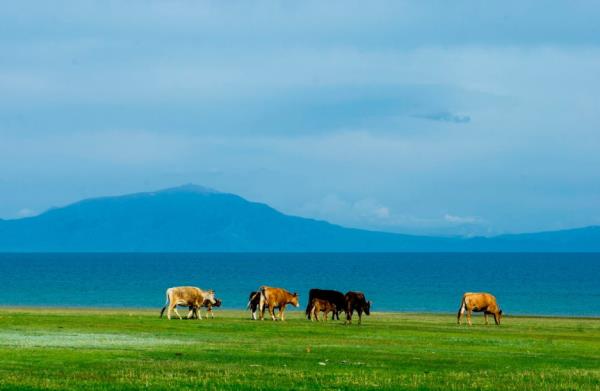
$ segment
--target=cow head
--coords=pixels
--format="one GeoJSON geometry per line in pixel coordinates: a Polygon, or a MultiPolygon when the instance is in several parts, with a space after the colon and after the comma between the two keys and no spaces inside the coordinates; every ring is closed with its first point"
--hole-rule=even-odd
{"type": "Polygon", "coordinates": [[[365,302],[363,306],[363,310],[366,315],[370,315],[370,310],[372,303],[371,301],[365,301],[365,302]]]}
{"type": "Polygon", "coordinates": [[[215,294],[214,290],[210,289],[212,290],[210,290],[206,292],[207,294],[205,298],[205,300],[208,300],[213,306],[216,302],[215,298],[214,294],[215,294]]]}
{"type": "Polygon", "coordinates": [[[498,313],[495,317],[496,324],[499,325],[500,325],[503,313],[504,312],[500,309],[498,312],[498,313]]]}
{"type": "Polygon", "coordinates": [[[295,291],[291,296],[289,303],[295,306],[296,307],[300,307],[298,295],[295,291]]]}
{"type": "Polygon", "coordinates": [[[212,305],[215,307],[220,307],[222,305],[222,301],[220,299],[216,298],[215,299],[215,303],[212,305]]]}

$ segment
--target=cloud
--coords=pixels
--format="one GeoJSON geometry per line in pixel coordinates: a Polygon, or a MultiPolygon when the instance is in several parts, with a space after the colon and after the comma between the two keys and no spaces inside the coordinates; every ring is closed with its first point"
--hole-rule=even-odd
{"type": "Polygon", "coordinates": [[[371,198],[360,199],[355,201],[346,200],[335,194],[329,194],[320,200],[305,204],[300,212],[304,215],[334,221],[343,224],[354,225],[368,225],[379,226],[386,225],[392,216],[390,208],[371,198]]]}
{"type": "Polygon", "coordinates": [[[464,123],[469,123],[471,120],[470,116],[454,114],[449,112],[441,112],[439,113],[435,113],[416,115],[414,116],[417,118],[430,119],[428,120],[447,122],[459,124],[464,123]]]}
{"type": "Polygon", "coordinates": [[[480,218],[471,216],[460,216],[448,214],[444,214],[444,220],[450,223],[457,224],[479,224],[483,222],[480,218]]]}
{"type": "Polygon", "coordinates": [[[20,209],[17,213],[17,217],[22,218],[27,217],[31,217],[37,215],[37,212],[31,209],[27,208],[22,208],[24,209],[20,209]]]}
{"type": "Polygon", "coordinates": [[[298,214],[307,217],[322,219],[346,226],[392,232],[449,235],[471,236],[477,234],[491,234],[489,227],[484,220],[478,217],[446,214],[441,217],[421,217],[396,211],[373,198],[366,198],[353,201],[343,198],[336,194],[330,194],[323,198],[306,204],[298,212],[298,214]]]}

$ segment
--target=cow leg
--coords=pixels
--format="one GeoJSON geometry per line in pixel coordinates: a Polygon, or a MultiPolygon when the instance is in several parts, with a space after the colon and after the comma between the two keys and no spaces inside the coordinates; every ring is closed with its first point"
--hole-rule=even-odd
{"type": "Polygon", "coordinates": [[[173,309],[175,313],[181,321],[183,319],[182,317],[178,312],[176,307],[173,309]]]}
{"type": "Polygon", "coordinates": [[[182,318],[180,314],[179,314],[177,310],[177,306],[175,305],[173,308],[173,310],[180,320],[182,320],[182,318]]]}
{"type": "Polygon", "coordinates": [[[167,317],[170,321],[171,319],[171,314],[174,308],[175,308],[175,311],[177,314],[176,309],[176,305],[174,306],[170,303],[168,307],[167,313],[167,317]]]}
{"type": "Polygon", "coordinates": [[[188,319],[190,319],[194,317],[195,313],[194,308],[193,306],[189,306],[189,311],[186,317],[188,319]]]}
{"type": "Polygon", "coordinates": [[[467,322],[469,326],[472,326],[471,318],[472,312],[472,310],[468,309],[467,308],[466,319],[467,317],[467,322]]]}
{"type": "Polygon", "coordinates": [[[488,318],[488,312],[486,311],[484,311],[484,319],[485,325],[489,325],[488,318]]]}
{"type": "Polygon", "coordinates": [[[362,310],[360,309],[358,310],[357,310],[359,318],[358,324],[360,325],[362,322],[362,310]]]}
{"type": "Polygon", "coordinates": [[[461,305],[458,312],[457,317],[457,322],[460,326],[461,323],[461,320],[462,316],[465,312],[466,308],[464,301],[460,303],[462,304],[461,305]]]}
{"type": "Polygon", "coordinates": [[[325,310],[324,313],[324,319],[322,319],[326,322],[328,319],[328,315],[329,311],[327,310],[325,310]]]}
{"type": "Polygon", "coordinates": [[[285,304],[281,306],[279,306],[279,317],[281,321],[284,321],[285,319],[284,313],[285,311],[285,304]]]}
{"type": "Polygon", "coordinates": [[[346,310],[346,322],[347,324],[351,324],[352,318],[352,316],[353,310],[346,310]]]}
{"type": "Polygon", "coordinates": [[[264,314],[265,304],[266,304],[263,296],[260,292],[258,308],[259,314],[259,318],[260,320],[264,320],[264,314]]]}
{"type": "Polygon", "coordinates": [[[265,301],[263,296],[261,292],[260,296],[259,305],[259,314],[260,320],[264,320],[265,302],[265,301]]]}
{"type": "Polygon", "coordinates": [[[318,315],[317,308],[316,306],[312,306],[312,309],[311,309],[313,316],[311,319],[311,321],[315,321],[314,320],[318,321],[318,315]]]}
{"type": "MultiPolygon", "coordinates": [[[[208,307],[207,309],[207,313],[210,314],[212,320],[213,318],[214,320],[214,313],[211,307],[208,307]]],[[[207,316],[208,318],[208,315],[207,316]]]]}
{"type": "Polygon", "coordinates": [[[499,317],[498,313],[493,313],[494,318],[495,322],[496,325],[500,325],[499,317]]]}
{"type": "Polygon", "coordinates": [[[273,307],[270,303],[269,305],[269,312],[272,320],[275,321],[276,319],[275,315],[274,314],[274,305],[273,307]]]}

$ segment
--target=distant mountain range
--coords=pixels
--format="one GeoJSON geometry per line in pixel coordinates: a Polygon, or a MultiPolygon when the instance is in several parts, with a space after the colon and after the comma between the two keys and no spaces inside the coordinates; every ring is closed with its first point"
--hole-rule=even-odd
{"type": "Polygon", "coordinates": [[[522,252],[595,252],[600,251],[600,227],[596,226],[569,230],[526,234],[504,235],[488,238],[449,238],[406,235],[346,228],[323,221],[285,215],[267,205],[248,201],[234,194],[223,193],[195,185],[187,185],[161,191],[119,196],[88,199],[60,208],[53,209],[34,217],[11,220],[0,220],[0,251],[7,252],[440,252],[473,251],[522,252]]]}

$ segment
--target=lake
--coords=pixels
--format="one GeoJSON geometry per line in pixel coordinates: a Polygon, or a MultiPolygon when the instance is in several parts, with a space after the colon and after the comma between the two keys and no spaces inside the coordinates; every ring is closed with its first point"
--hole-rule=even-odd
{"type": "Polygon", "coordinates": [[[201,253],[141,254],[59,254],[0,254],[0,305],[17,306],[148,307],[159,309],[164,305],[166,288],[181,285],[191,285],[215,289],[217,297],[222,299],[225,308],[240,309],[245,307],[249,292],[261,285],[280,286],[299,293],[302,307],[306,305],[309,288],[337,289],[341,291],[360,290],[373,302],[373,311],[457,312],[463,291],[485,291],[493,293],[506,314],[527,314],[589,316],[600,316],[600,254],[580,253],[565,254],[517,253],[396,253],[308,254],[296,253],[274,254],[201,253]]]}

